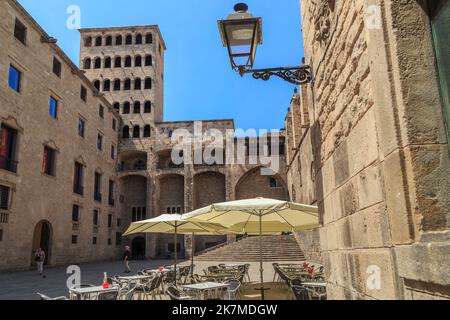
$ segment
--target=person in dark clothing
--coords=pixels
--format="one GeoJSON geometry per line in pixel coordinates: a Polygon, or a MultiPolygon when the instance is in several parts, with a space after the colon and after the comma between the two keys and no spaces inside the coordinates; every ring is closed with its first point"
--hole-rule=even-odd
{"type": "Polygon", "coordinates": [[[131,271],[129,264],[129,260],[131,259],[131,250],[129,246],[126,246],[125,249],[125,251],[123,255],[123,260],[125,265],[125,269],[124,273],[130,273],[131,271]]]}

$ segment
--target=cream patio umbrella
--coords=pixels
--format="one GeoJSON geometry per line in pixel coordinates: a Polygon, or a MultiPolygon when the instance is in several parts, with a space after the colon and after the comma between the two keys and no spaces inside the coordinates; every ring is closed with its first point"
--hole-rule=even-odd
{"type": "Polygon", "coordinates": [[[221,234],[218,230],[224,230],[223,226],[219,224],[201,221],[188,221],[184,219],[182,215],[176,214],[164,214],[155,218],[132,223],[123,236],[128,236],[132,234],[145,233],[159,233],[174,234],[174,271],[176,276],[177,268],[177,236],[183,234],[221,234]]]}
{"type": "Polygon", "coordinates": [[[202,221],[212,223],[217,223],[224,226],[228,232],[256,235],[260,235],[260,267],[261,289],[262,300],[265,298],[264,289],[262,249],[262,235],[269,234],[275,234],[285,232],[296,232],[316,228],[319,226],[318,209],[316,206],[310,206],[284,201],[262,198],[255,198],[246,200],[234,201],[214,204],[183,215],[186,220],[196,222],[202,221]]]}

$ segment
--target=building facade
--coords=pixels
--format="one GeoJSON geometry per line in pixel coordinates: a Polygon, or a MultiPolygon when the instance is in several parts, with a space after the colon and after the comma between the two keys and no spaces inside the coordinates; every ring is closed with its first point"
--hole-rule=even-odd
{"type": "MultiPolygon", "coordinates": [[[[304,167],[314,163],[315,173],[306,177],[315,183],[321,222],[320,237],[305,237],[305,251],[315,251],[320,240],[321,257],[326,267],[329,299],[448,299],[450,295],[450,192],[450,168],[448,124],[449,98],[448,94],[450,53],[448,49],[450,12],[450,1],[311,0],[301,2],[302,24],[306,64],[311,65],[314,75],[314,83],[303,88],[302,96],[306,96],[310,135],[298,147],[300,151],[291,162],[288,183],[292,197],[307,201],[313,199],[304,180],[304,167]],[[312,143],[313,159],[301,154],[303,149],[309,149],[309,139],[312,143]]],[[[301,134],[289,127],[287,141],[290,150],[301,134]]],[[[293,109],[288,113],[287,122],[302,122],[302,114],[293,109]]]]}
{"type": "MultiPolygon", "coordinates": [[[[288,199],[284,151],[284,136],[280,136],[280,166],[278,172],[270,176],[261,175],[262,163],[249,161],[224,164],[219,161],[179,164],[175,164],[172,157],[173,134],[180,129],[193,134],[200,124],[200,137],[213,130],[223,133],[234,128],[234,120],[227,120],[163,122],[164,63],[165,43],[157,26],[81,29],[80,69],[56,46],[56,39],[50,37],[15,0],[0,1],[0,70],[3,77],[0,83],[0,189],[1,193],[0,224],[0,270],[26,269],[33,265],[33,252],[41,246],[47,254],[47,265],[63,265],[119,258],[125,244],[131,245],[134,258],[167,257],[177,249],[188,257],[192,247],[192,237],[181,235],[176,245],[171,235],[140,235],[122,238],[123,233],[131,223],[167,213],[183,213],[215,202],[264,196],[269,198],[288,199]]],[[[226,241],[226,236],[196,237],[195,248],[197,252],[226,241]]],[[[244,147],[246,155],[251,154],[251,146],[261,144],[258,139],[232,139],[232,150],[244,147]]]]}

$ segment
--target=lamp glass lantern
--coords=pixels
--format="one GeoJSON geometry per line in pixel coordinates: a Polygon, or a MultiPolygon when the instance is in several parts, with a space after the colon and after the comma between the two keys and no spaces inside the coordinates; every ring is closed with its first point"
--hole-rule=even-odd
{"type": "Polygon", "coordinates": [[[262,44],[262,18],[256,18],[247,12],[248,7],[244,4],[238,4],[234,7],[236,12],[232,14],[225,20],[219,20],[218,23],[223,45],[225,47],[227,47],[230,60],[233,69],[239,71],[251,69],[254,64],[257,48],[258,45],[262,44]]]}

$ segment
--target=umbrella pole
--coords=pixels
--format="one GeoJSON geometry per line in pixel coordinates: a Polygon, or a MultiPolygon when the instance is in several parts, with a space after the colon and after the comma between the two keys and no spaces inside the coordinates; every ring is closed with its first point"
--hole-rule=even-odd
{"type": "Polygon", "coordinates": [[[195,233],[192,234],[192,238],[191,242],[192,240],[191,247],[192,251],[191,252],[191,277],[193,277],[194,271],[194,261],[195,245],[195,233]]]}
{"type": "Polygon", "coordinates": [[[265,295],[264,280],[263,271],[264,273],[263,265],[262,238],[262,216],[263,215],[259,214],[259,234],[260,240],[259,238],[260,250],[260,269],[261,289],[261,299],[264,300],[265,300],[265,295]]]}
{"type": "Polygon", "coordinates": [[[177,234],[177,222],[175,225],[174,242],[174,269],[175,283],[176,285],[177,279],[177,247],[178,243],[177,234]]]}

